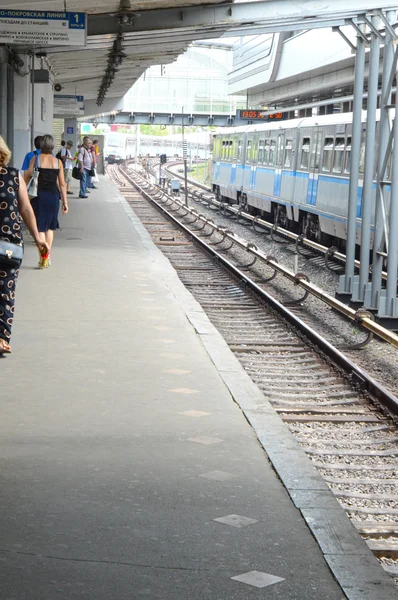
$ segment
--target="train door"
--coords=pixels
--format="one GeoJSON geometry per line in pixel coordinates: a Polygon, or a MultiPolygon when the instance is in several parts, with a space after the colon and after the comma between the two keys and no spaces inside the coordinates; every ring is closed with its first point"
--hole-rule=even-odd
{"type": "Polygon", "coordinates": [[[280,197],[281,193],[282,173],[282,164],[284,151],[285,137],[284,132],[279,132],[276,142],[275,172],[274,173],[274,182],[273,195],[276,197],[280,197]]]}
{"type": "Polygon", "coordinates": [[[217,182],[219,182],[220,176],[220,165],[221,157],[222,141],[220,137],[216,136],[215,135],[213,145],[213,179],[217,182]]]}
{"type": "Polygon", "coordinates": [[[250,190],[255,190],[256,184],[257,165],[258,161],[258,134],[253,134],[253,142],[251,156],[251,161],[250,184],[250,190]]]}
{"type": "Polygon", "coordinates": [[[231,161],[230,184],[231,186],[235,186],[236,182],[236,175],[238,160],[238,136],[236,133],[232,138],[232,148],[231,161]]]}
{"type": "Polygon", "coordinates": [[[255,175],[253,172],[254,160],[253,162],[254,154],[254,133],[248,133],[246,139],[245,158],[244,162],[245,162],[243,182],[243,188],[242,193],[246,193],[246,191],[253,189],[252,185],[253,186],[255,182],[255,175]]]}
{"type": "Polygon", "coordinates": [[[312,133],[311,138],[306,138],[310,140],[309,147],[309,174],[307,196],[306,203],[313,206],[316,205],[318,186],[319,173],[320,169],[320,162],[322,138],[322,130],[318,127],[316,128],[312,128],[312,133]]]}

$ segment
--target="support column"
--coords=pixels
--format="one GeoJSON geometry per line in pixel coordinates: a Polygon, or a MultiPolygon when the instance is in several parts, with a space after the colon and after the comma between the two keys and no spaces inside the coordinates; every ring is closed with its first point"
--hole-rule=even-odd
{"type": "Polygon", "coordinates": [[[140,126],[138,123],[136,126],[135,124],[136,134],[136,143],[135,152],[136,162],[138,162],[138,157],[140,154],[141,150],[140,145],[141,147],[141,133],[140,126]]]}
{"type": "MultiPolygon", "coordinates": [[[[26,75],[21,75],[15,74],[14,80],[14,153],[12,162],[15,167],[20,169],[22,165],[24,157],[31,149],[30,138],[30,77],[26,75]]],[[[20,55],[24,63],[24,72],[26,73],[30,63],[30,59],[29,55],[20,55]]]]}
{"type": "Polygon", "coordinates": [[[7,129],[7,137],[8,145],[13,155],[14,155],[15,144],[14,137],[14,122],[15,124],[14,115],[14,79],[15,75],[14,71],[10,66],[7,69],[7,129]]]}
{"type": "Polygon", "coordinates": [[[386,300],[384,310],[387,317],[398,318],[397,291],[398,257],[398,237],[397,233],[398,229],[398,142],[398,95],[397,93],[394,124],[393,128],[394,144],[392,159],[391,180],[391,195],[389,221],[388,250],[388,260],[387,279],[386,300]]]}
{"type": "Polygon", "coordinates": [[[351,294],[355,268],[356,227],[357,223],[358,187],[359,176],[360,156],[362,129],[362,102],[364,83],[365,61],[365,40],[358,34],[357,41],[357,47],[355,65],[354,94],[353,109],[353,119],[351,149],[351,161],[348,210],[347,231],[346,260],[345,275],[340,278],[338,295],[340,299],[348,301],[351,294]]]}
{"type": "Polygon", "coordinates": [[[7,81],[8,81],[7,74],[7,62],[1,62],[0,65],[0,133],[5,139],[6,143],[8,143],[7,134],[8,125],[7,114],[7,88],[8,90],[7,81]]]}
{"type": "MultiPolygon", "coordinates": [[[[386,213],[384,201],[383,181],[386,175],[382,171],[385,156],[388,150],[388,145],[390,128],[389,119],[389,109],[386,107],[391,104],[391,88],[389,84],[390,75],[393,67],[393,60],[394,54],[393,39],[390,31],[386,28],[384,46],[380,118],[379,129],[379,151],[377,167],[377,176],[374,237],[373,246],[371,297],[365,300],[365,306],[374,309],[378,308],[382,287],[382,272],[384,259],[382,253],[385,249],[386,235],[385,237],[386,221],[386,213]]],[[[395,21],[396,11],[387,11],[387,18],[390,24],[395,21]]]]}
{"type": "MultiPolygon", "coordinates": [[[[372,203],[376,138],[376,120],[377,102],[378,82],[380,51],[380,40],[376,33],[372,32],[369,63],[367,114],[364,177],[361,206],[361,210],[362,224],[361,229],[360,270],[359,279],[354,276],[354,280],[352,301],[363,304],[365,296],[365,292],[369,281],[369,274],[371,239],[372,203]]],[[[378,17],[372,17],[372,23],[376,29],[378,26],[378,17]]]]}

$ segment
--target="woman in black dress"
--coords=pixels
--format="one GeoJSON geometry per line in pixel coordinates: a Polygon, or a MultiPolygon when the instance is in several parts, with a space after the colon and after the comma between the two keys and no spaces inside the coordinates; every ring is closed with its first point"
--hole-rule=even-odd
{"type": "MultiPolygon", "coordinates": [[[[17,169],[8,166],[11,153],[2,137],[0,135],[0,240],[15,244],[22,245],[21,221],[23,219],[35,242],[40,253],[44,254],[48,252],[48,245],[42,241],[38,231],[34,214],[29,199],[25,183],[17,169]]],[[[15,289],[17,279],[19,272],[19,266],[12,265],[7,260],[0,257],[0,355],[12,352],[9,344],[14,315],[15,289]]]]}
{"type": "MultiPolygon", "coordinates": [[[[26,184],[31,179],[34,169],[38,168],[39,173],[38,182],[38,196],[32,202],[32,206],[36,217],[37,225],[42,240],[48,244],[50,251],[53,243],[54,231],[59,228],[58,218],[60,195],[64,214],[68,213],[68,207],[66,186],[62,161],[53,156],[54,146],[54,138],[49,135],[43,135],[40,146],[41,154],[32,158],[28,169],[24,175],[26,184]]],[[[39,268],[45,268],[51,265],[51,261],[50,256],[46,257],[40,257],[39,264],[39,268]]]]}

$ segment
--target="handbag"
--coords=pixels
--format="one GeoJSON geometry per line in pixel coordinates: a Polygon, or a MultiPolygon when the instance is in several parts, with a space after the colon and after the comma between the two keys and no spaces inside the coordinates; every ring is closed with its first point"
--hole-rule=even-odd
{"type": "Polygon", "coordinates": [[[82,177],[82,174],[80,170],[76,165],[72,170],[72,178],[73,178],[80,181],[82,177]]]}
{"type": "Polygon", "coordinates": [[[99,181],[96,168],[93,168],[94,174],[93,173],[91,183],[99,183],[99,181]]]}
{"type": "Polygon", "coordinates": [[[5,262],[11,265],[19,266],[23,258],[23,254],[24,252],[22,244],[16,244],[1,240],[0,241],[0,262],[5,262]]]}
{"type": "Polygon", "coordinates": [[[38,179],[39,175],[38,166],[38,155],[36,154],[34,169],[32,176],[27,186],[28,195],[30,199],[36,198],[38,195],[38,179]]]}

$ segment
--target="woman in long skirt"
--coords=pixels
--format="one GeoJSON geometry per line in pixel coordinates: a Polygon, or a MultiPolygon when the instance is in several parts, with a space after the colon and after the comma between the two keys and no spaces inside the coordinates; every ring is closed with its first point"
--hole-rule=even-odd
{"type": "MultiPolygon", "coordinates": [[[[38,168],[39,173],[38,182],[38,195],[32,203],[32,205],[36,218],[38,230],[42,240],[48,244],[50,251],[53,243],[54,231],[59,228],[58,218],[60,195],[62,202],[62,209],[65,215],[68,211],[68,207],[66,186],[62,161],[53,156],[54,146],[54,138],[49,135],[43,135],[40,146],[41,154],[32,158],[28,169],[24,174],[26,182],[29,182],[35,168],[38,168]]],[[[39,268],[46,268],[52,265],[50,255],[47,257],[40,257],[39,264],[39,268]]]]}
{"type": "MultiPolygon", "coordinates": [[[[35,216],[32,209],[24,180],[16,168],[7,166],[12,154],[3,139],[0,135],[0,240],[22,246],[23,242],[21,227],[22,220],[24,221],[36,244],[40,254],[48,253],[48,244],[42,240],[37,228],[35,216]]],[[[15,265],[10,263],[6,258],[0,256],[0,355],[11,352],[10,341],[14,315],[15,290],[20,264],[15,265]]]]}

